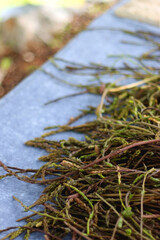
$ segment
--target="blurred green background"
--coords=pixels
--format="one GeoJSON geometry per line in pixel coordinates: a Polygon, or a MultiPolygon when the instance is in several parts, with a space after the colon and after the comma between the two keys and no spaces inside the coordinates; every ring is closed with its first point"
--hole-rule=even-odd
{"type": "Polygon", "coordinates": [[[75,0],[77,1],[69,0],[4,0],[6,1],[1,1],[0,6],[0,12],[9,7],[17,7],[22,6],[28,4],[33,4],[35,5],[51,3],[55,4],[55,3],[60,6],[65,6],[63,7],[71,6],[80,5],[85,3],[85,0],[75,0]]]}

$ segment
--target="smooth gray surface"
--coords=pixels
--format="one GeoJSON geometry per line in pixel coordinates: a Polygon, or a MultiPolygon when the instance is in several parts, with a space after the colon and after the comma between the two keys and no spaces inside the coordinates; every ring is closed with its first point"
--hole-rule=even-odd
{"type": "MultiPolygon", "coordinates": [[[[52,99],[78,91],[79,89],[61,83],[38,70],[28,77],[6,96],[0,102],[0,160],[7,165],[25,168],[39,168],[41,164],[37,159],[40,156],[46,153],[42,150],[26,147],[23,143],[28,140],[40,136],[43,132],[43,128],[49,125],[65,124],[71,116],[75,116],[79,113],[79,109],[86,108],[87,104],[97,106],[101,98],[88,94],[67,99],[44,107],[44,103],[52,99]]],[[[69,60],[86,64],[94,62],[112,65],[115,60],[107,57],[107,55],[114,54],[134,54],[136,57],[152,47],[144,42],[141,46],[123,44],[119,41],[124,40],[141,41],[137,39],[124,34],[120,31],[104,30],[98,31],[85,31],[80,34],[67,45],[64,49],[59,52],[56,56],[69,60]]],[[[31,204],[41,193],[42,187],[21,182],[12,177],[4,179],[0,181],[0,229],[12,226],[20,225],[16,221],[16,219],[26,214],[21,206],[11,198],[14,194],[27,205],[31,204]]],[[[158,28],[127,19],[121,19],[113,15],[114,7],[111,10],[104,14],[93,22],[89,27],[107,27],[120,28],[132,30],[144,30],[159,31],[158,28]]],[[[46,70],[59,77],[73,83],[80,83],[85,84],[90,77],[77,76],[58,71],[49,61],[42,67],[46,70]]],[[[56,139],[68,138],[72,133],[64,133],[53,137],[56,139]]],[[[107,82],[115,80],[115,77],[106,76],[102,79],[107,82]]],[[[45,239],[42,235],[35,235],[30,239],[45,239]]],[[[72,134],[81,139],[82,135],[72,134]]],[[[120,5],[128,1],[122,1],[120,5]]],[[[0,175],[4,172],[0,169],[0,175]]],[[[91,120],[88,118],[81,121],[91,120]]],[[[61,61],[59,64],[64,65],[61,61]]],[[[116,64],[120,65],[121,61],[116,64]]],[[[1,233],[0,238],[4,235],[1,233]]],[[[17,238],[22,240],[22,237],[17,238]]]]}

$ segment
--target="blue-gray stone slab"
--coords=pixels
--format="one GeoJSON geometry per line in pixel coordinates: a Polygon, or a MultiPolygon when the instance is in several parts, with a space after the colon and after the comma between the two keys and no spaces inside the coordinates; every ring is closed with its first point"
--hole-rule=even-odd
{"type": "MultiPolygon", "coordinates": [[[[45,74],[41,70],[37,70],[23,81],[0,101],[0,160],[7,165],[23,168],[38,168],[43,164],[37,160],[42,155],[46,154],[43,150],[35,149],[24,145],[24,142],[39,136],[43,133],[43,128],[50,125],[65,124],[71,116],[75,116],[80,113],[79,109],[84,109],[88,105],[98,106],[101,97],[87,94],[60,101],[50,105],[44,106],[44,103],[52,99],[80,91],[75,87],[69,86],[45,74]]],[[[131,54],[137,56],[150,49],[152,46],[146,42],[125,34],[118,30],[112,30],[108,28],[125,29],[133,31],[139,30],[154,31],[158,33],[159,29],[150,25],[127,19],[123,19],[119,18],[114,15],[114,9],[128,1],[124,0],[104,14],[92,22],[89,28],[94,28],[107,27],[109,30],[100,30],[84,31],[77,36],[63,49],[55,56],[74,62],[78,62],[84,64],[89,64],[92,62],[111,65],[115,64],[115,60],[107,56],[110,55],[123,55],[131,54]],[[122,44],[121,40],[134,41],[139,42],[139,45],[122,44]]],[[[12,226],[16,226],[24,223],[17,223],[16,219],[26,215],[23,208],[17,202],[13,200],[12,196],[15,195],[27,205],[29,205],[39,197],[43,188],[41,186],[24,183],[12,177],[0,180],[0,229],[6,228],[12,226]]],[[[54,75],[71,83],[78,84],[85,84],[94,78],[89,76],[80,76],[66,73],[58,70],[49,60],[42,68],[54,75]]],[[[53,137],[58,140],[69,137],[71,133],[62,133],[53,137]]],[[[103,79],[106,82],[114,81],[118,76],[104,76],[103,79]]],[[[45,239],[43,235],[35,234],[30,239],[38,240],[45,239]]],[[[82,139],[82,135],[72,133],[73,136],[82,139]]],[[[55,61],[62,67],[66,64],[60,61],[55,61]]],[[[93,116],[82,119],[81,121],[89,121],[93,116]]],[[[118,61],[115,65],[121,65],[123,61],[118,61]]],[[[0,168],[0,175],[5,172],[0,168]]],[[[0,239],[5,235],[0,234],[0,239]]],[[[22,239],[21,235],[18,239],[22,239]]]]}

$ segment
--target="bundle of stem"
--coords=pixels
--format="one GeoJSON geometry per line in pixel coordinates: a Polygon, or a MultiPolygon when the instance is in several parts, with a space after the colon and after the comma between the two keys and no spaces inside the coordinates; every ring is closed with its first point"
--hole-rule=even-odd
{"type": "MultiPolygon", "coordinates": [[[[105,84],[97,86],[85,86],[85,92],[102,94],[101,102],[97,108],[91,107],[87,110],[82,110],[81,114],[73,119],[67,124],[48,131],[39,138],[27,142],[26,145],[45,149],[48,154],[39,158],[40,161],[44,161],[44,165],[39,169],[23,169],[7,166],[0,162],[0,166],[8,173],[0,178],[14,176],[20,180],[31,183],[40,184],[44,185],[44,190],[40,198],[30,206],[26,206],[18,199],[14,197],[24,208],[25,211],[31,212],[29,216],[17,221],[25,220],[26,224],[18,228],[1,239],[14,239],[25,232],[25,239],[29,239],[30,235],[35,231],[43,233],[46,240],[51,239],[61,239],[69,233],[72,235],[72,239],[105,240],[109,239],[114,240],[128,239],[135,240],[142,239],[151,240],[156,240],[160,239],[160,150],[160,76],[157,72],[145,73],[139,72],[136,68],[136,76],[141,76],[141,80],[131,85],[121,86],[114,84],[105,84]],[[81,141],[71,137],[67,140],[53,141],[45,137],[64,131],[72,131],[85,134],[85,139],[81,141]],[[97,119],[78,126],[69,125],[81,117],[91,113],[97,115],[97,119]],[[43,206],[43,211],[38,211],[33,208],[39,205],[43,206]],[[26,176],[28,172],[33,173],[31,177],[26,176]]],[[[130,68],[130,75],[135,76],[135,69],[130,68]]],[[[13,227],[0,231],[2,232],[17,228],[13,227]]],[[[144,68],[148,71],[152,70],[149,66],[144,68]]],[[[81,69],[79,67],[73,70],[76,71],[81,69]]],[[[151,53],[144,55],[149,57],[151,53]]]]}

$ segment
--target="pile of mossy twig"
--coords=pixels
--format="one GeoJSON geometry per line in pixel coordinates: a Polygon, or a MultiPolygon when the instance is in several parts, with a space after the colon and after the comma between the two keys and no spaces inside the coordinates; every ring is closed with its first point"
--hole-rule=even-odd
{"type": "MultiPolygon", "coordinates": [[[[128,70],[130,76],[137,80],[135,83],[123,86],[119,86],[115,84],[101,84],[98,86],[85,86],[85,91],[93,93],[102,94],[101,102],[97,108],[91,107],[87,110],[82,111],[80,115],[72,119],[69,123],[65,125],[47,132],[40,137],[25,143],[29,146],[46,149],[48,155],[40,157],[40,161],[44,161],[44,165],[39,170],[12,168],[7,166],[0,162],[0,166],[4,168],[8,173],[3,177],[13,175],[20,180],[32,183],[45,185],[45,189],[39,199],[30,206],[26,206],[18,199],[14,197],[30,214],[26,217],[17,221],[25,220],[27,224],[19,227],[2,239],[14,239],[22,233],[26,233],[24,239],[29,239],[31,232],[42,232],[46,240],[53,239],[62,239],[70,232],[73,240],[85,239],[90,240],[114,240],[129,239],[134,240],[138,239],[151,240],[156,240],[160,239],[160,123],[160,72],[152,67],[142,65],[139,63],[140,68],[135,69],[127,65],[125,70],[128,70]],[[46,137],[63,131],[72,131],[84,134],[85,140],[81,141],[71,137],[67,140],[56,141],[47,139],[46,137]],[[69,125],[81,117],[91,113],[96,114],[98,119],[76,126],[69,125]],[[37,211],[34,207],[39,205],[43,206],[43,211],[37,211]],[[28,172],[34,172],[31,177],[26,176],[28,172]]],[[[158,62],[158,53],[160,45],[156,44],[156,54],[154,55],[155,49],[143,55],[139,61],[145,59],[151,59],[158,62]]],[[[81,66],[77,67],[69,66],[65,70],[77,72],[85,68],[81,66]]],[[[102,70],[109,70],[101,66],[96,65],[95,69],[101,73],[102,70]]],[[[109,69],[112,73],[123,69],[109,69]]],[[[154,34],[148,33],[147,39],[154,34]]],[[[1,231],[2,232],[15,228],[9,228],[1,231]]]]}

